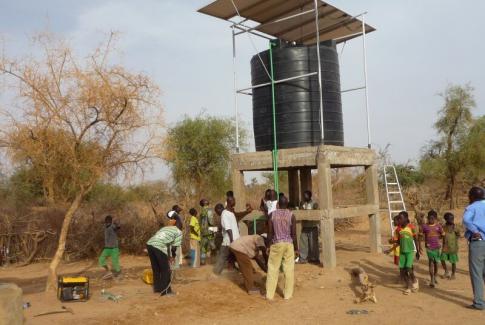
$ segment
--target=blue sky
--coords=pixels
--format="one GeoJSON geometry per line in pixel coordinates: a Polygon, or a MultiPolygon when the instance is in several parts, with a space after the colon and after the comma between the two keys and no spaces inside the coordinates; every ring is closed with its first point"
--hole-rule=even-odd
{"type": "MultiPolygon", "coordinates": [[[[211,115],[233,116],[232,65],[230,28],[226,22],[197,13],[196,10],[210,2],[206,0],[126,0],[106,1],[100,0],[68,1],[54,0],[34,1],[20,0],[14,1],[0,0],[0,38],[7,53],[14,55],[29,52],[29,38],[33,33],[48,29],[67,38],[80,54],[87,53],[112,31],[120,32],[119,48],[122,62],[132,69],[149,74],[161,87],[166,122],[170,125],[182,119],[184,115],[194,116],[204,111],[211,115]]],[[[420,148],[436,135],[432,126],[442,102],[438,94],[450,83],[464,84],[470,82],[474,88],[477,105],[474,115],[485,115],[485,43],[480,32],[484,30],[480,23],[485,7],[485,2],[469,0],[458,1],[444,0],[411,1],[359,0],[332,0],[331,4],[352,14],[368,11],[367,22],[378,29],[367,38],[372,141],[374,148],[383,147],[390,142],[392,159],[399,162],[413,161],[419,156],[420,148]]],[[[365,146],[367,142],[362,91],[343,95],[345,143],[350,146],[365,146]]],[[[363,85],[361,38],[347,43],[340,57],[342,89],[363,85]]],[[[249,85],[249,60],[255,52],[247,36],[243,35],[238,39],[238,84],[241,88],[249,85]]],[[[245,96],[240,96],[240,117],[247,126],[252,125],[251,100],[245,96]]],[[[148,178],[165,177],[167,170],[158,165],[148,178]]],[[[261,51],[267,48],[267,41],[254,39],[257,49],[261,51]]]]}

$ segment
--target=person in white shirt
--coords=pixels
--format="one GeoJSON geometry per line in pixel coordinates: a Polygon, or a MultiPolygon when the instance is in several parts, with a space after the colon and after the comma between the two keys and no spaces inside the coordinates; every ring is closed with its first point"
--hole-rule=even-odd
{"type": "Polygon", "coordinates": [[[248,205],[245,212],[234,213],[235,202],[236,202],[234,197],[227,197],[227,207],[225,210],[223,205],[219,203],[215,206],[215,210],[217,214],[221,217],[221,225],[223,237],[223,241],[218,254],[216,263],[214,267],[213,272],[218,275],[221,274],[228,260],[231,253],[230,252],[229,247],[232,242],[240,237],[238,225],[238,221],[251,212],[252,208],[248,205]]]}
{"type": "Polygon", "coordinates": [[[277,204],[278,202],[277,197],[277,193],[276,191],[271,189],[267,189],[265,192],[264,198],[261,199],[260,209],[265,215],[267,217],[273,212],[277,209],[277,204]]]}

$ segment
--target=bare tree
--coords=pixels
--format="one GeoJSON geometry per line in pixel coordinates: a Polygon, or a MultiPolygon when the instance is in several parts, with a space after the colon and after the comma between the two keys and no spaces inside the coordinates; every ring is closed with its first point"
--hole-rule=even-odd
{"type": "Polygon", "coordinates": [[[130,72],[120,65],[108,64],[113,47],[113,35],[85,59],[78,59],[68,45],[49,34],[44,34],[35,38],[35,45],[43,52],[39,58],[11,59],[4,57],[0,59],[0,72],[17,96],[12,107],[3,111],[8,118],[8,125],[2,128],[0,140],[14,163],[26,165],[34,170],[41,180],[47,202],[66,204],[66,210],[59,238],[58,247],[49,267],[47,290],[56,289],[57,268],[64,254],[67,235],[72,219],[86,195],[96,183],[105,177],[115,178],[122,173],[132,172],[143,167],[141,163],[151,156],[155,136],[148,131],[162,111],[158,101],[159,89],[146,75],[130,72]]]}

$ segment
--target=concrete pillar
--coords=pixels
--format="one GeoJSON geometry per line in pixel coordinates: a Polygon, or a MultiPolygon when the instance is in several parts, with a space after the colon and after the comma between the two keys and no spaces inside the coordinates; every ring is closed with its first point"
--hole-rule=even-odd
{"type": "Polygon", "coordinates": [[[324,216],[320,222],[320,227],[322,247],[320,254],[320,259],[323,264],[324,268],[335,268],[337,264],[336,259],[335,239],[334,228],[334,218],[329,214],[324,216]]]}
{"type": "Polygon", "coordinates": [[[320,209],[326,211],[320,222],[320,237],[322,244],[320,252],[320,259],[325,268],[332,268],[336,267],[336,256],[335,243],[333,211],[332,185],[331,182],[331,169],[329,164],[324,161],[318,162],[318,191],[319,196],[318,200],[320,209]]]}
{"type": "Polygon", "coordinates": [[[303,192],[307,190],[312,191],[312,183],[311,168],[301,168],[300,171],[300,197],[303,198],[303,192]]]}
{"type": "Polygon", "coordinates": [[[300,202],[300,187],[299,180],[298,169],[291,169],[289,170],[288,171],[288,180],[289,196],[289,200],[290,204],[293,204],[297,208],[300,202]]]}
{"type": "Polygon", "coordinates": [[[302,228],[302,222],[297,220],[296,226],[296,230],[297,240],[298,248],[300,247],[300,243],[302,228]]]}
{"type": "Polygon", "coordinates": [[[246,206],[246,200],[244,179],[244,175],[242,171],[237,170],[233,170],[232,175],[233,190],[235,198],[236,198],[236,204],[235,211],[242,211],[246,209],[245,204],[246,206]]]}
{"type": "Polygon", "coordinates": [[[24,322],[23,312],[22,291],[16,284],[10,283],[4,283],[0,285],[0,325],[22,325],[24,322]]]}
{"type": "Polygon", "coordinates": [[[380,219],[378,205],[379,207],[378,178],[377,168],[377,165],[367,166],[365,171],[366,183],[366,188],[367,204],[377,205],[377,208],[375,212],[369,215],[369,225],[370,245],[370,249],[371,253],[382,253],[382,249],[380,227],[380,219]]]}

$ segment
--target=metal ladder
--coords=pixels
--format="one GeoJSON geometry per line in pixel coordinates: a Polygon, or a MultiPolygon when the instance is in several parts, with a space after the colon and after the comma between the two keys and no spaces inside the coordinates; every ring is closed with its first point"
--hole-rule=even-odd
{"type": "Polygon", "coordinates": [[[394,218],[400,211],[406,210],[405,203],[403,197],[401,188],[395,167],[392,165],[384,165],[383,170],[386,193],[388,205],[388,209],[390,225],[391,229],[391,236],[393,235],[394,227],[394,218]]]}

